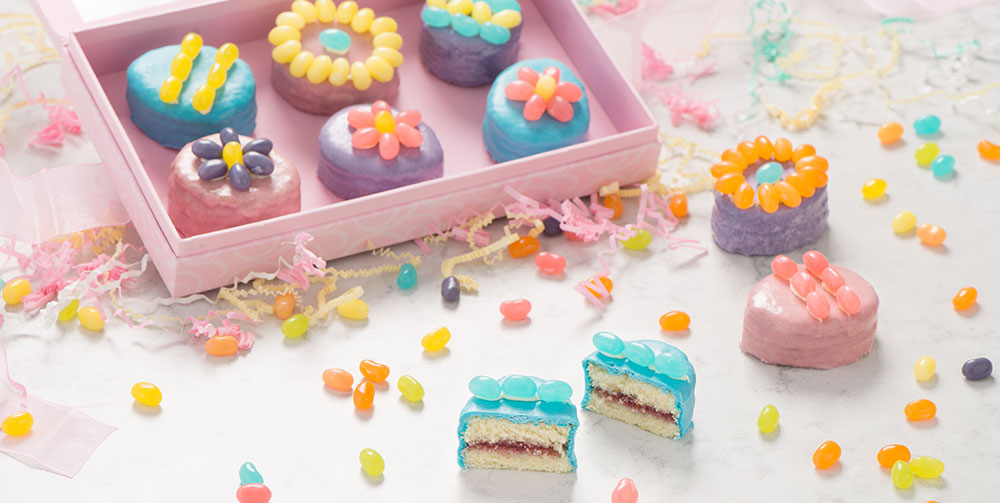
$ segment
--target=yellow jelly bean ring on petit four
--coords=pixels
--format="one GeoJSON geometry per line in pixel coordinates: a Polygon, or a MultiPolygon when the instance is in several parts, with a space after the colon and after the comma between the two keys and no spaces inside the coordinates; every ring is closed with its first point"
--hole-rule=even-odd
{"type": "Polygon", "coordinates": [[[817,189],[827,184],[828,160],[817,155],[814,147],[807,144],[794,148],[791,142],[784,138],[779,138],[772,143],[766,136],[759,136],[753,141],[744,141],[735,148],[724,151],[719,162],[711,167],[711,174],[716,179],[715,186],[716,190],[731,197],[734,205],[741,210],[751,209],[756,203],[765,213],[775,213],[782,204],[791,208],[799,207],[803,199],[812,197],[817,189]]]}

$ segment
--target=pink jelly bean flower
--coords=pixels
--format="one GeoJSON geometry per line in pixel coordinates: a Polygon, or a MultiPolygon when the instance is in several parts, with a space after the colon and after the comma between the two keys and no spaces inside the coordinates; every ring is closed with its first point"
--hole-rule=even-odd
{"type": "Polygon", "coordinates": [[[393,160],[399,155],[400,145],[415,149],[423,143],[423,136],[417,128],[421,121],[421,113],[416,110],[409,110],[401,112],[394,116],[392,110],[386,102],[380,100],[373,103],[369,111],[359,107],[348,112],[348,124],[355,129],[351,139],[353,147],[359,149],[369,149],[378,146],[381,157],[386,160],[393,160]]]}
{"type": "Polygon", "coordinates": [[[582,89],[574,83],[568,82],[560,82],[560,70],[555,67],[547,67],[541,76],[534,70],[528,67],[521,67],[518,72],[518,79],[508,84],[505,90],[506,97],[513,101],[525,101],[523,116],[527,121],[536,121],[546,112],[555,119],[561,122],[568,122],[572,119],[574,114],[572,104],[580,100],[583,95],[582,89]]]}

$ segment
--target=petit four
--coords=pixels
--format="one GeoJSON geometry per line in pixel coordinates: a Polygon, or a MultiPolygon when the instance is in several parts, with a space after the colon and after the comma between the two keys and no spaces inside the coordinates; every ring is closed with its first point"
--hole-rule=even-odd
{"type": "Polygon", "coordinates": [[[443,0],[427,0],[421,11],[422,24],[419,47],[422,62],[428,71],[442,80],[459,86],[472,87],[487,85],[493,81],[500,72],[516,61],[522,21],[521,8],[517,0],[462,0],[447,2],[443,0]]]}

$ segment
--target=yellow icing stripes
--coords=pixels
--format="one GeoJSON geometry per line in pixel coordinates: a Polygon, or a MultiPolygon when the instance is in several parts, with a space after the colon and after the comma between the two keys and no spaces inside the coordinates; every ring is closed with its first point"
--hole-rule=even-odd
{"type": "Polygon", "coordinates": [[[366,90],[375,82],[388,82],[394,77],[395,69],[403,63],[403,57],[399,50],[402,46],[403,39],[397,32],[397,22],[391,17],[377,17],[371,8],[360,8],[355,1],[345,1],[337,5],[331,0],[294,0],[289,11],[283,12],[277,16],[274,28],[268,33],[268,40],[273,45],[272,56],[277,63],[288,65],[291,75],[297,78],[305,78],[317,85],[325,81],[334,86],[343,86],[349,81],[360,91],[366,90]],[[373,53],[363,60],[350,61],[343,57],[332,58],[324,54],[317,56],[302,48],[301,31],[306,24],[318,23],[335,23],[360,34],[369,32],[372,36],[373,53]]]}

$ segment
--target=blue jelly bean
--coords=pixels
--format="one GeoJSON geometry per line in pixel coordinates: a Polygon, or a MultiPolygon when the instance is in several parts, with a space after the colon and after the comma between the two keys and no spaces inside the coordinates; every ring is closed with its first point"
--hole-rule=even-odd
{"type": "Polygon", "coordinates": [[[465,14],[457,13],[451,15],[451,25],[454,30],[461,35],[467,37],[473,37],[479,34],[481,26],[475,19],[465,14]]]}
{"type": "Polygon", "coordinates": [[[755,175],[755,178],[758,184],[769,183],[767,184],[772,184],[780,180],[784,173],[784,168],[780,163],[774,162],[769,162],[757,168],[755,175]]]}
{"type": "Polygon", "coordinates": [[[665,352],[656,356],[653,366],[656,372],[677,380],[683,380],[687,376],[689,363],[683,356],[670,352],[665,352]]]}
{"type": "Polygon", "coordinates": [[[243,164],[235,164],[230,167],[228,175],[230,183],[234,189],[241,191],[245,191],[249,190],[251,183],[251,178],[249,172],[243,164]]]}
{"type": "Polygon", "coordinates": [[[351,37],[345,32],[335,28],[322,30],[319,35],[319,41],[327,51],[340,55],[346,54],[351,46],[351,37]]]}
{"type": "Polygon", "coordinates": [[[262,476],[257,469],[254,464],[250,462],[246,462],[241,466],[239,471],[240,485],[253,484],[263,484],[264,480],[262,476]]]}
{"type": "Polygon", "coordinates": [[[517,0],[487,0],[487,3],[490,5],[492,12],[496,13],[505,10],[514,10],[521,13],[521,8],[517,0]]]}
{"type": "Polygon", "coordinates": [[[598,351],[608,356],[619,358],[624,354],[625,346],[622,340],[614,334],[609,332],[598,332],[593,337],[593,344],[598,351]]]}
{"type": "Polygon", "coordinates": [[[396,281],[398,287],[404,290],[412,289],[416,285],[418,277],[415,266],[409,263],[405,263],[400,268],[396,281]]]}
{"type": "Polygon", "coordinates": [[[917,118],[914,122],[913,125],[916,134],[921,135],[931,135],[938,132],[941,126],[941,119],[935,115],[926,115],[917,118]]]}
{"type": "Polygon", "coordinates": [[[222,146],[215,142],[210,140],[206,140],[198,140],[192,144],[191,151],[198,157],[204,160],[222,158],[222,146]]]}
{"type": "Polygon", "coordinates": [[[507,28],[487,21],[482,24],[480,28],[480,37],[491,44],[496,45],[500,45],[505,43],[511,39],[511,31],[507,28]]]}
{"type": "Polygon", "coordinates": [[[493,401],[501,399],[501,385],[493,378],[486,376],[478,376],[470,380],[468,387],[471,393],[477,398],[493,401]]]}
{"type": "MultiPolygon", "coordinates": [[[[269,155],[273,148],[273,144],[271,140],[267,138],[260,138],[249,141],[242,149],[243,153],[245,154],[249,152],[257,152],[263,155],[269,155]]],[[[219,156],[221,158],[221,147],[219,156]]]]}
{"type": "Polygon", "coordinates": [[[649,347],[639,342],[632,341],[625,344],[624,351],[625,357],[632,362],[642,367],[648,367],[654,363],[654,353],[649,347]]]}
{"type": "Polygon", "coordinates": [[[938,178],[948,177],[954,170],[955,158],[951,155],[944,154],[936,157],[931,164],[931,169],[934,176],[938,178]]]}
{"type": "Polygon", "coordinates": [[[572,395],[572,388],[568,383],[556,380],[546,381],[538,387],[537,394],[539,399],[545,402],[552,402],[557,403],[568,402],[572,395]]]}
{"type": "Polygon", "coordinates": [[[458,280],[453,276],[449,276],[442,281],[441,288],[441,293],[442,297],[445,301],[452,302],[458,301],[460,297],[460,286],[458,280]]]}
{"type": "Polygon", "coordinates": [[[563,233],[563,232],[560,226],[561,225],[560,221],[553,217],[548,217],[543,220],[544,227],[543,234],[550,237],[558,236],[563,233]]]}
{"type": "Polygon", "coordinates": [[[230,127],[226,127],[220,131],[220,135],[221,145],[225,145],[231,142],[240,142],[239,136],[235,130],[230,127]]]}
{"type": "Polygon", "coordinates": [[[436,7],[426,6],[421,10],[421,20],[429,26],[436,28],[444,28],[450,26],[451,22],[451,14],[445,9],[436,7]]]}
{"type": "Polygon", "coordinates": [[[245,153],[243,159],[246,166],[252,174],[260,176],[266,176],[271,174],[274,170],[274,164],[270,157],[257,152],[252,151],[245,153]]]}
{"type": "Polygon", "coordinates": [[[222,177],[227,173],[228,167],[223,159],[210,159],[202,163],[199,168],[198,171],[199,178],[203,180],[214,180],[222,177]]]}
{"type": "Polygon", "coordinates": [[[509,398],[527,400],[534,399],[538,388],[534,380],[529,377],[521,375],[512,375],[505,378],[501,386],[505,398],[509,398]]]}
{"type": "Polygon", "coordinates": [[[992,373],[993,367],[992,362],[987,358],[981,357],[968,360],[962,367],[962,372],[966,379],[976,381],[988,378],[992,373]]]}

